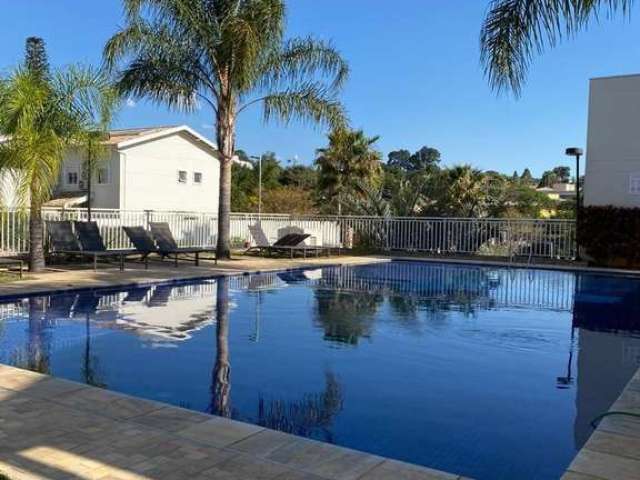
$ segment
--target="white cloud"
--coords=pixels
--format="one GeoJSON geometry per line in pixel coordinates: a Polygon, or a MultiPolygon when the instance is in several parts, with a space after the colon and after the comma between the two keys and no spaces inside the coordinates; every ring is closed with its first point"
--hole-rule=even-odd
{"type": "Polygon", "coordinates": [[[205,123],[201,125],[202,128],[208,130],[213,130],[215,129],[215,125],[205,123]]]}

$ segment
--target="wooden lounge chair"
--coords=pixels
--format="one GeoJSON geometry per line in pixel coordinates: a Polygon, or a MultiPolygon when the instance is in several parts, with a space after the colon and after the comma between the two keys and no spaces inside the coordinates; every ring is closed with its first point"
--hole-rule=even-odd
{"type": "Polygon", "coordinates": [[[127,256],[138,253],[134,250],[108,250],[103,241],[96,223],[94,222],[75,222],[75,231],[71,221],[47,221],[46,223],[49,239],[50,253],[93,258],[93,269],[97,271],[97,263],[98,259],[103,259],[108,260],[114,258],[119,259],[119,267],[122,272],[124,269],[124,262],[127,256]]]}
{"type": "MultiPolygon", "coordinates": [[[[163,258],[173,256],[175,264],[178,267],[178,260],[180,255],[195,255],[195,265],[199,266],[199,255],[202,253],[216,253],[216,247],[205,248],[207,247],[179,247],[172,234],[169,224],[165,222],[150,222],[150,228],[153,239],[157,247],[157,251],[163,258]]],[[[217,265],[217,255],[214,258],[217,265]]]]}
{"type": "Polygon", "coordinates": [[[288,253],[291,259],[296,252],[301,252],[306,259],[307,253],[314,253],[318,257],[322,251],[327,251],[330,255],[330,249],[326,247],[310,246],[302,244],[311,234],[297,233],[286,234],[271,245],[260,225],[249,225],[249,230],[256,244],[256,245],[246,250],[245,253],[254,250],[261,252],[266,251],[268,255],[275,253],[288,253]]]}

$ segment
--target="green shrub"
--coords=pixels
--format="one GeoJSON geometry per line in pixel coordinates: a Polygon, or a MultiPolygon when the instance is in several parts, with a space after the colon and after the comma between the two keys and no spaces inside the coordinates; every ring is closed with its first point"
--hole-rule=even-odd
{"type": "Polygon", "coordinates": [[[578,243],[584,250],[586,254],[593,258],[596,264],[614,266],[640,266],[640,208],[631,208],[590,206],[582,209],[578,229],[578,243]]]}

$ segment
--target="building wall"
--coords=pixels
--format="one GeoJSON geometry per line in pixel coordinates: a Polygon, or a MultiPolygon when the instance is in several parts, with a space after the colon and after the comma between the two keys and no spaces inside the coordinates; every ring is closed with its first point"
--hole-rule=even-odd
{"type": "Polygon", "coordinates": [[[640,122],[640,75],[592,79],[590,83],[586,173],[585,177],[584,200],[585,205],[611,205],[629,207],[640,207],[640,135],[638,130],[640,122]]]}
{"type": "Polygon", "coordinates": [[[179,133],[120,150],[120,162],[123,173],[120,178],[120,208],[131,210],[160,210],[217,212],[219,189],[219,162],[210,149],[191,138],[188,134],[179,133]],[[187,181],[183,183],[178,182],[178,174],[180,170],[187,172],[187,181]],[[196,184],[193,177],[195,172],[202,173],[202,184],[196,184]]]}
{"type": "MultiPolygon", "coordinates": [[[[92,184],[92,202],[91,204],[93,208],[119,208],[119,154],[111,146],[104,158],[99,162],[98,167],[107,169],[107,183],[102,184],[98,182],[97,175],[94,173],[92,184]]],[[[81,149],[73,148],[68,150],[65,156],[65,160],[62,167],[56,192],[86,192],[86,183],[83,174],[83,167],[84,159],[81,149]],[[80,181],[76,184],[72,184],[68,183],[68,174],[71,172],[76,173],[80,181]]]]}

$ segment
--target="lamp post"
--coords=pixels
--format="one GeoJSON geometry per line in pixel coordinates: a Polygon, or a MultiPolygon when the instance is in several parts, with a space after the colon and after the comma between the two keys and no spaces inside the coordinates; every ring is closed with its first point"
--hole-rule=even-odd
{"type": "Polygon", "coordinates": [[[250,158],[254,159],[258,161],[259,169],[259,189],[258,210],[258,223],[261,224],[261,215],[262,193],[262,155],[258,156],[251,156],[250,158]]]}
{"type": "Polygon", "coordinates": [[[565,155],[575,157],[576,163],[576,258],[576,262],[581,260],[580,256],[578,238],[578,232],[580,217],[580,212],[581,208],[580,203],[580,158],[583,154],[583,149],[575,147],[566,148],[565,155]]]}

